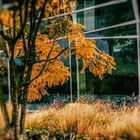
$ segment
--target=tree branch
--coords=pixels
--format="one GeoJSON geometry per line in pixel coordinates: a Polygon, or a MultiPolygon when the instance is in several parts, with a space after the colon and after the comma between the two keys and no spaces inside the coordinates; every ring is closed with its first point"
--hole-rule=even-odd
{"type": "Polygon", "coordinates": [[[28,12],[28,8],[29,2],[30,1],[26,0],[25,9],[25,15],[24,13],[25,16],[24,21],[19,31],[16,36],[12,39],[13,44],[16,44],[17,40],[21,37],[21,35],[24,30],[27,23],[28,12]]]}
{"type": "Polygon", "coordinates": [[[35,19],[35,21],[36,23],[34,32],[34,37],[32,38],[36,39],[37,33],[40,25],[45,12],[46,4],[48,0],[45,0],[41,9],[40,15],[37,21],[37,23],[35,19]]]}
{"type": "Polygon", "coordinates": [[[4,40],[7,40],[5,41],[10,42],[8,41],[12,39],[7,35],[5,35],[4,30],[0,30],[0,34],[4,40]]]}
{"type": "Polygon", "coordinates": [[[30,84],[32,82],[40,76],[45,68],[46,65],[49,59],[51,53],[54,47],[56,39],[55,38],[51,49],[49,53],[43,66],[38,75],[34,77],[34,78],[30,80],[30,84]]]}
{"type": "MultiPolygon", "coordinates": [[[[70,49],[68,47],[64,49],[59,53],[59,54],[54,57],[50,59],[47,60],[50,61],[57,59],[60,55],[61,56],[66,50],[70,49]]],[[[37,63],[46,62],[46,58],[45,60],[36,60],[35,63],[37,63]]]]}

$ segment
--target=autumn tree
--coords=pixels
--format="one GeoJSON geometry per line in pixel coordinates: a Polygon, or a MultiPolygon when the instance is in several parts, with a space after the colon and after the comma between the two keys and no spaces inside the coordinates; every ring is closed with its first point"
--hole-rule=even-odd
{"type": "MultiPolygon", "coordinates": [[[[76,0],[24,0],[20,1],[14,0],[8,4],[10,5],[8,9],[4,9],[0,14],[0,34],[5,42],[4,51],[6,56],[9,60],[10,66],[10,74],[12,105],[13,109],[12,120],[9,119],[5,104],[4,98],[2,98],[1,106],[4,108],[3,112],[5,119],[6,129],[14,128],[15,139],[18,139],[18,135],[23,135],[24,131],[24,127],[26,111],[27,102],[37,99],[41,99],[47,92],[46,85],[49,87],[57,85],[62,84],[69,79],[69,68],[65,66],[61,58],[68,58],[69,50],[71,55],[76,55],[76,59],[81,59],[83,63],[83,67],[81,72],[88,68],[94,74],[98,76],[102,79],[104,73],[111,73],[112,69],[114,69],[115,63],[113,58],[107,54],[99,50],[96,46],[95,41],[90,40],[86,40],[83,31],[83,25],[73,23],[71,19],[72,15],[72,11],[71,8],[72,4],[76,4],[76,0]],[[21,69],[17,77],[16,71],[17,67],[16,62],[17,59],[20,59],[21,63],[21,69]],[[59,42],[60,39],[69,41],[71,47],[65,46],[61,46],[59,42]],[[43,33],[40,29],[41,25],[42,26],[46,27],[43,33]],[[63,13],[68,13],[64,16],[63,13]]],[[[4,4],[1,8],[5,7],[4,4]]]]}

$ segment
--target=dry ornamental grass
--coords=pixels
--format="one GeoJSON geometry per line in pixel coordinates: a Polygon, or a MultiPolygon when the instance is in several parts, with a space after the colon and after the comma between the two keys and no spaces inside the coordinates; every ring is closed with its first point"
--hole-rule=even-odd
{"type": "MultiPolygon", "coordinates": [[[[45,135],[51,134],[63,136],[63,139],[67,139],[69,135],[69,139],[73,139],[77,137],[77,139],[120,139],[118,138],[126,139],[130,139],[135,140],[140,139],[140,107],[138,106],[127,107],[125,106],[121,108],[114,108],[111,103],[106,103],[99,101],[98,102],[90,103],[91,104],[85,103],[71,103],[66,105],[62,108],[44,108],[39,109],[32,113],[27,113],[25,126],[26,130],[46,130],[48,134],[46,134],[42,131],[42,135],[46,139],[45,135]]],[[[3,121],[3,119],[1,113],[0,114],[0,127],[4,126],[3,121]]]]}

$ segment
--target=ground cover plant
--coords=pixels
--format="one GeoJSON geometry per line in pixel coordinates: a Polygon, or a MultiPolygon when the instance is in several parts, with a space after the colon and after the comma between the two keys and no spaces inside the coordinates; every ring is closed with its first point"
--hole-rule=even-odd
{"type": "MultiPolygon", "coordinates": [[[[28,112],[26,116],[25,126],[26,134],[26,139],[33,139],[39,140],[37,139],[48,140],[52,139],[63,140],[78,140],[109,139],[129,139],[136,140],[140,139],[140,109],[139,105],[126,106],[118,107],[114,103],[103,101],[98,101],[88,102],[83,99],[74,103],[69,103],[59,107],[59,104],[54,105],[49,107],[45,106],[36,110],[32,112],[28,112]]],[[[9,135],[3,132],[3,136],[11,137],[12,133],[9,131],[9,135]]],[[[2,116],[0,120],[0,127],[4,127],[2,116]]],[[[1,117],[1,113],[0,111],[0,115],[1,117]]]]}

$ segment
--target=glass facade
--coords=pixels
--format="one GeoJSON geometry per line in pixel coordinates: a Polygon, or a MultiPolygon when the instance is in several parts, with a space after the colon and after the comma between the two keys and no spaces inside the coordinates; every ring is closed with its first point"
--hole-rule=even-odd
{"type": "MultiPolygon", "coordinates": [[[[130,21],[135,20],[135,17],[132,5],[132,1],[128,0],[127,2],[101,7],[96,9],[86,10],[82,12],[77,13],[77,22],[86,25],[85,32],[86,37],[93,37],[93,39],[97,37],[108,37],[123,36],[119,38],[96,39],[96,44],[99,49],[113,56],[114,57],[117,64],[116,68],[111,75],[106,74],[103,80],[99,80],[98,77],[96,77],[87,70],[86,70],[85,74],[79,74],[79,78],[80,96],[84,93],[88,93],[96,95],[131,95],[133,94],[138,95],[138,71],[137,42],[137,38],[127,38],[127,36],[132,35],[136,35],[137,34],[136,29],[136,24],[134,24],[126,26],[119,26],[120,23],[124,23],[130,21]],[[96,30],[105,28],[113,25],[117,25],[118,23],[118,28],[112,28],[103,30],[96,32],[95,33],[96,30]],[[126,36],[125,38],[122,37],[126,36]]],[[[97,6],[106,3],[111,2],[108,0],[78,0],[77,10],[95,5],[97,6]]],[[[81,65],[80,61],[78,66],[80,72],[81,65]]]]}
{"type": "MultiPolygon", "coordinates": [[[[106,39],[96,39],[96,44],[99,49],[106,52],[114,57],[117,64],[116,68],[117,69],[113,71],[112,75],[105,75],[104,79],[103,80],[99,80],[98,78],[94,76],[87,70],[86,74],[86,92],[88,92],[92,94],[101,95],[129,95],[133,94],[137,95],[138,93],[138,66],[137,51],[137,47],[140,47],[140,46],[137,46],[137,38],[130,39],[126,38],[106,39]]],[[[106,30],[107,29],[97,32],[91,31],[95,30],[126,22],[129,21],[135,20],[134,11],[133,12],[132,2],[129,0],[127,2],[100,8],[89,10],[82,13],[77,14],[78,17],[77,20],[79,22],[86,25],[86,31],[90,31],[92,32],[86,34],[86,37],[93,37],[118,36],[122,36],[133,35],[137,34],[136,31],[136,24],[114,28],[106,30]]],[[[81,7],[85,8],[87,6],[89,7],[94,5],[98,5],[109,2],[108,0],[87,0],[83,1],[79,1],[78,9],[82,8],[81,7]]]]}
{"type": "MultiPolygon", "coordinates": [[[[76,60],[75,56],[72,56],[71,60],[71,79],[66,83],[62,86],[58,86],[50,89],[50,92],[66,94],[72,96],[72,98],[77,97],[86,93],[87,94],[99,96],[102,95],[120,96],[131,95],[138,95],[138,59],[137,52],[138,54],[137,48],[140,47],[137,43],[137,38],[129,37],[137,34],[136,29],[136,25],[135,23],[127,25],[127,22],[131,22],[131,21],[135,20],[135,16],[131,0],[124,2],[114,3],[118,1],[102,0],[78,0],[78,5],[72,9],[77,11],[76,14],[73,14],[73,21],[85,25],[86,28],[84,29],[86,37],[95,39],[97,47],[102,51],[103,51],[114,57],[117,64],[115,69],[111,75],[105,74],[103,81],[89,72],[88,69],[83,73],[81,75],[82,62],[76,60]],[[86,8],[90,7],[94,7],[87,10],[86,8]],[[82,9],[85,9],[79,12],[77,12],[82,9]],[[122,22],[125,25],[121,25],[122,22]],[[72,91],[69,90],[72,89],[72,91]],[[106,38],[103,37],[108,37],[106,38]]],[[[67,60],[67,65],[70,65],[70,61],[67,60]]]]}

